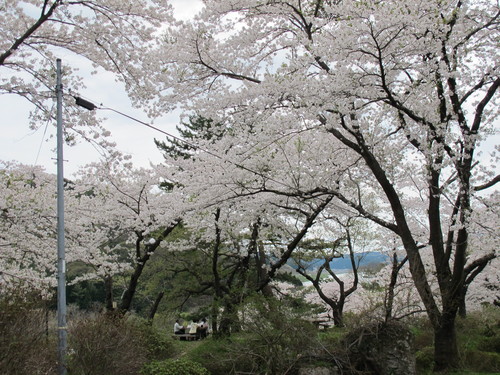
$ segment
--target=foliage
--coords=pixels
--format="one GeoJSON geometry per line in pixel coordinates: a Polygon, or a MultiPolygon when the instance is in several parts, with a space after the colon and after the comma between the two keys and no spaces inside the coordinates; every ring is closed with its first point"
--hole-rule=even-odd
{"type": "MultiPolygon", "coordinates": [[[[496,190],[498,155],[488,149],[498,131],[498,90],[500,83],[496,53],[498,46],[498,2],[486,0],[368,1],[289,0],[240,2],[231,0],[205,1],[203,11],[190,21],[161,25],[162,36],[153,42],[156,29],[169,9],[141,6],[163,2],[107,2],[103,12],[78,13],[81,6],[94,11],[94,1],[72,3],[29,1],[41,14],[42,25],[21,6],[1,7],[5,39],[0,68],[32,72],[33,55],[42,59],[34,84],[24,84],[22,74],[2,74],[2,91],[24,93],[42,109],[51,96],[34,97],[31,93],[40,87],[48,88],[53,66],[48,48],[55,39],[61,48],[81,47],[75,51],[100,65],[119,72],[129,88],[139,87],[134,101],[143,103],[154,97],[156,104],[148,108],[152,114],[179,104],[196,118],[209,119],[218,128],[214,136],[193,138],[197,146],[166,157],[165,163],[152,171],[134,170],[126,163],[118,169],[115,163],[88,167],[80,177],[83,189],[70,207],[73,221],[73,260],[83,260],[93,267],[99,277],[134,268],[122,308],[127,311],[145,264],[167,234],[163,230],[180,217],[193,234],[179,250],[203,248],[211,260],[209,279],[190,272],[202,290],[212,288],[217,305],[236,318],[235,307],[251,291],[261,291],[304,240],[315,239],[326,242],[325,233],[339,217],[359,217],[372,223],[380,247],[397,249],[408,255],[408,267],[400,272],[413,283],[398,285],[419,295],[405,294],[413,307],[414,296],[424,306],[436,337],[434,360],[442,370],[456,366],[460,348],[455,339],[456,317],[468,291],[476,294],[475,279],[482,286],[477,303],[495,294],[497,278],[482,278],[497,256],[499,194],[496,190]],[[118,257],[115,240],[126,231],[129,258],[118,257]],[[90,191],[84,182],[100,187],[95,199],[83,193],[90,191]],[[161,180],[167,185],[169,194],[156,194],[161,180]],[[132,84],[137,76],[142,85],[132,84]],[[36,34],[26,26],[35,25],[36,34]]],[[[48,207],[54,191],[34,186],[30,173],[13,180],[8,172],[1,177],[2,248],[8,249],[5,278],[53,283],[54,266],[49,255],[55,238],[52,212],[48,207]]],[[[267,341],[275,340],[277,322],[270,319],[267,341]]],[[[274,365],[265,359],[258,364],[264,368],[274,365]]],[[[271,348],[288,360],[278,347],[271,348]]]]}
{"type": "MultiPolygon", "coordinates": [[[[186,358],[201,364],[213,375],[222,374],[230,374],[234,373],[235,363],[232,359],[231,348],[235,343],[243,339],[244,335],[243,333],[237,333],[228,337],[224,337],[216,339],[212,336],[204,340],[200,341],[196,347],[186,345],[187,355],[186,353],[186,358]]],[[[242,358],[237,368],[249,368],[252,366],[247,359],[242,358]]]]}
{"type": "Polygon", "coordinates": [[[99,375],[103,374],[116,375],[136,375],[148,358],[148,351],[138,327],[115,315],[109,314],[103,314],[70,321],[68,334],[69,340],[69,363],[70,373],[74,375],[99,375]]]}
{"type": "MultiPolygon", "coordinates": [[[[103,286],[90,281],[111,279],[113,275],[124,275],[129,277],[125,291],[115,291],[113,295],[119,295],[128,302],[122,305],[124,310],[128,310],[140,275],[148,260],[176,224],[176,212],[162,208],[168,199],[168,194],[157,189],[157,180],[152,178],[150,172],[143,169],[131,169],[124,165],[124,160],[119,158],[87,166],[74,181],[66,183],[65,206],[65,234],[66,260],[68,264],[68,281],[76,285],[69,290],[70,299],[73,292],[78,296],[82,305],[88,306],[94,298],[104,291],[80,289],[79,282],[89,282],[92,287],[103,286]]],[[[42,168],[13,163],[1,163],[0,168],[0,228],[4,234],[0,239],[3,255],[0,259],[0,265],[3,271],[3,284],[5,288],[22,283],[25,287],[47,293],[56,285],[56,267],[55,258],[57,231],[56,212],[55,176],[47,173],[42,168]]]]}
{"type": "MultiPolygon", "coordinates": [[[[192,360],[200,363],[214,375],[243,373],[256,374],[283,374],[294,369],[300,364],[309,363],[310,359],[321,353],[325,354],[320,347],[317,338],[317,329],[310,323],[302,319],[303,314],[308,315],[301,305],[297,310],[297,305],[292,301],[286,299],[282,301],[255,296],[249,299],[239,310],[241,330],[228,337],[217,338],[211,337],[202,341],[198,345],[188,352],[187,357],[192,360]]],[[[332,359],[327,354],[326,362],[332,359]]]]}
{"type": "Polygon", "coordinates": [[[67,304],[75,304],[81,309],[90,310],[97,305],[101,305],[102,306],[105,300],[104,287],[104,283],[101,281],[87,280],[83,280],[83,281],[73,284],[68,285],[67,290],[67,304]]]}
{"type": "MultiPolygon", "coordinates": [[[[482,311],[478,311],[470,314],[465,318],[460,318],[457,323],[457,328],[458,344],[461,355],[460,367],[465,375],[475,371],[480,372],[492,372],[499,371],[500,363],[499,347],[500,327],[499,323],[500,313],[499,307],[489,306],[485,306],[482,311]]],[[[418,374],[431,373],[433,366],[433,332],[429,322],[424,319],[413,318],[408,322],[415,337],[415,345],[418,374]]]]}
{"type": "Polygon", "coordinates": [[[434,351],[433,347],[426,347],[416,352],[416,366],[418,374],[431,373],[433,368],[434,362],[434,351]]]}
{"type": "Polygon", "coordinates": [[[175,126],[183,141],[176,139],[168,139],[168,143],[161,141],[155,140],[155,144],[164,154],[174,158],[180,158],[187,159],[193,157],[196,148],[197,140],[204,139],[209,141],[213,138],[217,140],[223,136],[224,132],[224,128],[219,124],[214,124],[212,120],[204,118],[200,116],[189,116],[189,122],[182,122],[180,126],[175,126]]]}
{"type": "Polygon", "coordinates": [[[18,290],[8,294],[0,294],[0,373],[4,375],[38,375],[53,374],[57,369],[56,346],[56,338],[49,326],[49,320],[53,318],[53,313],[48,310],[46,302],[36,295],[23,293],[18,290]]]}
{"type": "Polygon", "coordinates": [[[485,372],[500,372],[500,353],[485,352],[478,350],[470,350],[463,354],[463,366],[472,371],[485,372]]]}
{"type": "Polygon", "coordinates": [[[173,357],[177,351],[169,335],[163,330],[151,324],[151,321],[138,317],[132,317],[129,319],[128,323],[135,327],[139,336],[142,338],[144,347],[146,351],[147,358],[151,360],[159,360],[173,357]]]}
{"type": "MultiPolygon", "coordinates": [[[[175,175],[176,186],[184,193],[184,202],[200,210],[200,223],[208,217],[207,207],[226,209],[233,229],[247,219],[264,222],[272,234],[265,250],[287,256],[295,247],[280,246],[299,227],[302,234],[299,240],[317,236],[338,216],[361,217],[371,222],[381,238],[395,238],[379,246],[399,248],[408,256],[408,274],[438,336],[435,360],[443,370],[457,365],[458,347],[453,335],[455,318],[468,286],[496,255],[498,232],[498,195],[492,187],[500,181],[497,175],[498,154],[479,157],[497,133],[499,76],[496,58],[497,43],[498,3],[485,0],[449,1],[297,1],[254,1],[244,5],[229,1],[206,1],[203,11],[183,28],[167,28],[161,52],[166,65],[157,70],[159,84],[170,91],[165,98],[167,102],[182,102],[188,110],[232,129],[217,140],[198,140],[199,152],[195,161],[168,158],[163,173],[165,177],[175,175]],[[315,216],[303,215],[314,210],[315,216]]],[[[271,269],[280,262],[270,262],[271,269]]]]}
{"type": "Polygon", "coordinates": [[[199,364],[195,362],[184,359],[169,359],[161,361],[153,361],[145,365],[141,371],[141,375],[210,375],[210,372],[199,364]]]}
{"type": "Polygon", "coordinates": [[[183,313],[189,312],[188,316],[181,316],[187,320],[204,317],[208,315],[192,316],[190,312],[194,312],[200,308],[209,305],[211,300],[209,292],[200,287],[200,282],[205,282],[210,279],[210,260],[206,253],[207,249],[201,245],[197,250],[189,249],[183,249],[183,251],[175,251],[177,245],[186,238],[187,234],[186,230],[181,228],[175,231],[171,239],[167,239],[164,247],[158,249],[152,257],[149,265],[142,276],[142,281],[137,290],[137,294],[134,304],[134,310],[144,316],[149,312],[152,297],[164,290],[164,296],[159,311],[172,313],[181,311],[183,313]]]}
{"type": "MultiPolygon", "coordinates": [[[[70,60],[77,56],[80,63],[116,73],[127,89],[132,90],[140,81],[143,88],[147,86],[154,92],[153,82],[145,82],[146,75],[142,77],[140,64],[151,49],[156,28],[161,27],[161,23],[168,21],[171,13],[171,7],[160,1],[100,1],[68,2],[57,0],[16,0],[2,3],[0,7],[0,32],[2,36],[0,43],[0,94],[15,94],[29,101],[32,105],[32,127],[36,128],[51,119],[55,122],[53,107],[53,87],[55,83],[55,66],[56,56],[63,54],[70,60]]],[[[91,113],[83,113],[74,105],[72,96],[68,95],[65,99],[64,120],[71,124],[65,128],[66,140],[78,141],[83,139],[113,149],[113,142],[105,140],[109,133],[91,113]]],[[[63,86],[75,93],[86,87],[81,78],[76,72],[78,69],[65,64],[63,71],[63,86]]]]}

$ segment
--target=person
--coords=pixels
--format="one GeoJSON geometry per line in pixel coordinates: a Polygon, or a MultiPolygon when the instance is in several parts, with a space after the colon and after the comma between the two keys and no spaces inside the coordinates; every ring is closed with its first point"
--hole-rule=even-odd
{"type": "Polygon", "coordinates": [[[192,334],[196,334],[197,332],[198,327],[197,320],[193,320],[191,324],[189,326],[189,332],[187,333],[192,334]]]}
{"type": "Polygon", "coordinates": [[[185,329],[183,325],[181,323],[179,319],[178,318],[175,322],[174,327],[174,334],[178,335],[183,334],[185,333],[185,329]]]}
{"type": "Polygon", "coordinates": [[[207,337],[208,333],[208,324],[206,319],[204,318],[203,318],[198,329],[200,337],[202,339],[207,337]]]}

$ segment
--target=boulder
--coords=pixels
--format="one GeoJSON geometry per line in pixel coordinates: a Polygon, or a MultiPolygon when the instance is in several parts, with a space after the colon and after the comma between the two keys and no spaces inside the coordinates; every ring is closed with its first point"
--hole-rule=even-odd
{"type": "Polygon", "coordinates": [[[348,335],[345,343],[348,349],[351,361],[358,370],[365,371],[378,375],[416,375],[415,362],[415,356],[413,348],[413,334],[403,325],[396,322],[382,322],[361,327],[348,335]]]}
{"type": "Polygon", "coordinates": [[[303,367],[305,368],[300,368],[298,372],[298,375],[337,375],[338,371],[337,370],[326,367],[303,367]]]}

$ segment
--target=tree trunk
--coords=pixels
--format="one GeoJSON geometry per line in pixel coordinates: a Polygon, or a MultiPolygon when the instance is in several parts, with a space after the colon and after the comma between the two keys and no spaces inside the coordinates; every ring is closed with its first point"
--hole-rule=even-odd
{"type": "Polygon", "coordinates": [[[458,348],[457,346],[455,324],[455,314],[446,314],[444,312],[439,326],[434,328],[434,345],[435,365],[434,370],[436,372],[449,370],[457,367],[459,362],[458,348]]]}
{"type": "Polygon", "coordinates": [[[332,312],[334,324],[337,327],[342,327],[344,326],[343,319],[343,313],[342,309],[333,309],[332,312]]]}
{"type": "Polygon", "coordinates": [[[212,307],[211,316],[211,325],[212,333],[214,336],[218,336],[218,327],[219,321],[218,323],[218,318],[217,307],[216,309],[214,304],[212,307]]]}
{"type": "MultiPolygon", "coordinates": [[[[267,280],[269,279],[267,270],[266,265],[266,259],[267,259],[264,248],[263,242],[259,240],[258,245],[258,251],[256,259],[258,276],[259,284],[263,280],[267,280]]],[[[262,289],[262,293],[265,297],[272,298],[274,295],[272,288],[268,283],[262,289]]]]}
{"type": "Polygon", "coordinates": [[[395,289],[397,284],[399,272],[403,266],[406,262],[408,258],[405,256],[399,264],[397,254],[394,250],[393,256],[390,282],[387,289],[384,302],[385,308],[385,323],[389,322],[393,317],[393,312],[395,293],[395,289]]]}
{"type": "Polygon", "coordinates": [[[466,301],[465,300],[467,291],[467,287],[464,286],[463,289],[460,300],[460,303],[458,309],[458,314],[461,318],[465,318],[467,315],[466,301]]]}
{"type": "Polygon", "coordinates": [[[219,328],[217,333],[222,336],[229,336],[232,332],[236,332],[240,331],[239,323],[238,321],[236,307],[232,302],[226,302],[223,310],[221,315],[219,328]]]}
{"type": "Polygon", "coordinates": [[[153,320],[156,313],[159,305],[164,295],[164,291],[161,291],[158,295],[150,311],[149,318],[150,322],[151,321],[153,320]]]}
{"type": "Polygon", "coordinates": [[[104,278],[105,298],[105,306],[107,311],[112,311],[114,310],[113,299],[113,280],[111,276],[107,276],[104,278]]]}
{"type": "Polygon", "coordinates": [[[144,254],[141,255],[142,242],[144,238],[142,232],[136,232],[137,237],[136,240],[136,264],[133,272],[131,276],[127,287],[122,296],[119,310],[121,314],[124,314],[130,310],[133,298],[135,294],[140,276],[141,276],[146,264],[152,255],[164,239],[180,224],[180,220],[177,220],[168,227],[164,229],[160,236],[152,243],[145,245],[144,254]]]}
{"type": "MultiPolygon", "coordinates": [[[[142,263],[137,263],[131,276],[129,282],[127,289],[123,293],[120,305],[120,312],[124,314],[130,310],[132,304],[132,300],[135,294],[138,283],[139,278],[143,271],[145,265],[145,261],[141,262],[142,263]]],[[[147,258],[149,259],[149,255],[147,258]]]]}

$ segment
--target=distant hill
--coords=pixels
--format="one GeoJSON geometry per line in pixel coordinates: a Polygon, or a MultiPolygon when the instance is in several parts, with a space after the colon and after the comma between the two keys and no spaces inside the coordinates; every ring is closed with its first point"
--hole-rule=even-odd
{"type": "MultiPolygon", "coordinates": [[[[384,264],[389,262],[390,260],[389,256],[383,253],[379,252],[364,252],[355,254],[355,258],[356,262],[360,267],[364,267],[379,264],[384,264]]],[[[334,270],[339,271],[347,271],[352,270],[351,263],[349,256],[347,254],[342,257],[333,259],[330,263],[330,267],[334,270]]],[[[309,269],[312,270],[319,268],[323,263],[323,259],[315,259],[307,263],[309,269]]],[[[295,269],[296,267],[293,261],[289,261],[288,265],[295,269]]]]}

